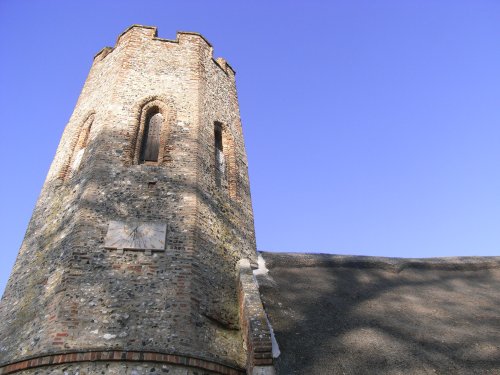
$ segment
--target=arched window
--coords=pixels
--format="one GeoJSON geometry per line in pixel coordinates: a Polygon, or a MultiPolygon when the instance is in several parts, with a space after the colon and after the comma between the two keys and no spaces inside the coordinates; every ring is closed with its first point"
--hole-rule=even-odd
{"type": "Polygon", "coordinates": [[[149,97],[135,105],[134,112],[137,116],[130,130],[130,145],[126,150],[129,156],[127,163],[131,165],[138,164],[162,166],[168,164],[171,160],[170,154],[172,147],[169,137],[169,132],[176,120],[175,108],[168,98],[160,97],[149,97]]]}
{"type": "Polygon", "coordinates": [[[150,115],[147,120],[142,141],[141,151],[140,156],[140,163],[152,162],[156,162],[158,161],[160,146],[160,140],[161,130],[163,122],[163,117],[161,113],[155,112],[150,115]]]}
{"type": "Polygon", "coordinates": [[[73,173],[79,169],[87,146],[91,129],[94,119],[94,114],[91,114],[83,124],[80,129],[78,133],[77,138],[74,140],[73,147],[71,154],[61,171],[60,176],[62,179],[66,179],[70,177],[73,173]]]}
{"type": "Polygon", "coordinates": [[[71,165],[71,170],[72,172],[76,171],[79,167],[81,163],[84,153],[88,143],[88,140],[93,120],[92,117],[84,126],[81,131],[75,151],[73,159],[71,165]]]}

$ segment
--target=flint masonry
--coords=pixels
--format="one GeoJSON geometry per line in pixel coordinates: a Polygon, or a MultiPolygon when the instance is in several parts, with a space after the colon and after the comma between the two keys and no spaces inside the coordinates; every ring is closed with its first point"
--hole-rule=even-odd
{"type": "Polygon", "coordinates": [[[0,306],[0,374],[214,374],[273,373],[269,331],[251,269],[256,263],[256,248],[247,164],[235,84],[235,72],[223,58],[213,59],[211,44],[198,33],[179,32],[175,41],[158,38],[155,27],[134,25],[121,34],[113,48],[106,47],[97,54],[74,111],[66,127],[34,211],[0,306]]]}

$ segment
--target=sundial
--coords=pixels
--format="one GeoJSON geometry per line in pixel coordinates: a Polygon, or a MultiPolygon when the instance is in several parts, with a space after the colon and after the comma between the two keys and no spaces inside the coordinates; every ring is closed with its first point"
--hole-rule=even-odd
{"type": "Polygon", "coordinates": [[[152,250],[165,250],[166,234],[166,223],[148,222],[133,222],[109,221],[108,230],[105,239],[104,247],[112,249],[152,250]]]}

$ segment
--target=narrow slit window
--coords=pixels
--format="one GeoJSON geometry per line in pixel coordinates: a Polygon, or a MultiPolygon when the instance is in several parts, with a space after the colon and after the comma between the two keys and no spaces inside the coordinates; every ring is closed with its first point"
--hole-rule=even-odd
{"type": "Polygon", "coordinates": [[[215,123],[214,129],[215,149],[215,172],[216,182],[218,186],[221,186],[222,182],[225,178],[225,168],[226,170],[223,148],[222,125],[219,123],[215,123]]]}
{"type": "Polygon", "coordinates": [[[158,160],[160,145],[160,139],[161,129],[163,121],[163,116],[159,113],[155,113],[148,120],[144,130],[144,134],[142,143],[141,158],[141,162],[157,162],[158,160]]]}

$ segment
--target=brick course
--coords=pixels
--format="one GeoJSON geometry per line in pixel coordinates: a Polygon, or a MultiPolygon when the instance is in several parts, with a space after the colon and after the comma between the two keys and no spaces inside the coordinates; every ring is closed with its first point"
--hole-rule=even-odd
{"type": "Polygon", "coordinates": [[[155,373],[154,366],[158,363],[162,365],[162,370],[158,369],[158,373],[166,370],[176,370],[182,368],[182,374],[197,374],[196,369],[203,370],[203,374],[211,374],[240,375],[246,373],[243,370],[222,364],[208,361],[198,358],[162,353],[115,351],[93,351],[91,352],[65,353],[47,355],[35,358],[27,359],[6,365],[0,368],[0,375],[4,375],[18,373],[29,373],[23,370],[29,370],[43,368],[45,372],[56,371],[61,368],[51,366],[65,364],[64,369],[77,372],[83,367],[90,368],[86,371],[92,373],[100,370],[109,368],[111,361],[123,362],[121,366],[111,366],[125,372],[118,372],[119,374],[132,373],[134,366],[127,362],[140,362],[142,367],[146,368],[145,373],[155,373]],[[81,362],[104,362],[102,363],[86,364],[81,362]],[[77,363],[79,365],[67,365],[77,363]]]}

